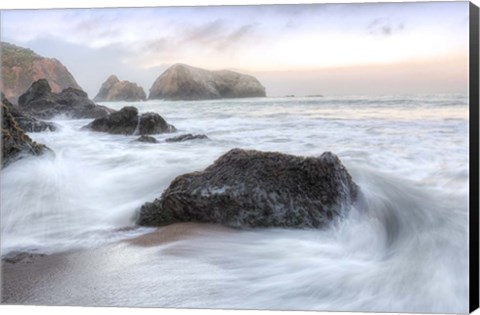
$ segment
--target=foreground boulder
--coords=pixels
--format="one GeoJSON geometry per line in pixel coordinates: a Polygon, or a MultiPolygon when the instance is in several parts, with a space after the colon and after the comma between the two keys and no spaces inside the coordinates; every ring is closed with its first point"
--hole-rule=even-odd
{"type": "Polygon", "coordinates": [[[22,112],[19,108],[10,103],[3,93],[1,93],[1,98],[2,104],[6,106],[10,113],[16,121],[20,128],[25,132],[35,132],[50,131],[54,131],[58,128],[54,123],[42,121],[35,118],[27,114],[22,112]]]}
{"type": "Polygon", "coordinates": [[[49,148],[42,144],[39,144],[33,141],[20,127],[10,112],[9,107],[2,103],[1,107],[2,109],[2,167],[6,166],[12,162],[26,155],[40,155],[47,152],[52,152],[49,148]]]}
{"type": "Polygon", "coordinates": [[[144,226],[160,226],[180,222],[204,222],[219,223],[235,227],[299,227],[304,228],[321,227],[333,220],[346,214],[350,205],[356,200],[359,189],[336,155],[327,152],[318,157],[300,157],[279,153],[237,149],[233,149],[222,156],[202,172],[194,172],[177,177],[164,192],[160,198],[143,205],[140,210],[137,223],[144,226]]]}
{"type": "Polygon", "coordinates": [[[165,139],[166,142],[181,142],[193,140],[198,140],[207,139],[209,138],[205,135],[201,134],[196,135],[190,134],[185,134],[174,137],[165,139]]]}
{"type": "Polygon", "coordinates": [[[123,80],[121,82],[115,75],[111,75],[102,85],[97,95],[95,96],[94,101],[102,102],[109,101],[146,101],[146,95],[143,88],[132,82],[123,80]]]}
{"type": "Polygon", "coordinates": [[[210,71],[182,64],[175,64],[169,68],[157,78],[150,89],[149,99],[186,100],[199,100],[229,98],[262,97],[266,96],[265,89],[255,77],[227,70],[214,71],[210,71]]]}
{"type": "Polygon", "coordinates": [[[131,106],[127,106],[105,117],[96,119],[82,128],[94,131],[103,132],[114,134],[131,135],[135,134],[142,135],[164,133],[175,132],[175,127],[167,123],[159,114],[153,113],[145,113],[141,115],[138,115],[138,111],[136,107],[131,106]]]}
{"type": "Polygon", "coordinates": [[[62,63],[55,59],[42,57],[30,49],[24,48],[5,42],[1,42],[2,65],[1,68],[1,89],[12,103],[17,104],[17,98],[29,88],[33,82],[43,78],[49,82],[53,92],[59,93],[64,89],[71,87],[77,89],[81,89],[70,72],[62,63]]]}
{"type": "Polygon", "coordinates": [[[79,119],[80,118],[96,118],[103,117],[115,111],[105,106],[98,105],[89,99],[87,93],[81,90],[73,88],[68,88],[63,90],[59,93],[53,93],[48,81],[43,79],[34,82],[30,88],[23,94],[19,97],[18,102],[20,108],[25,112],[34,117],[42,119],[50,119],[58,115],[62,115],[71,118],[79,119]]]}

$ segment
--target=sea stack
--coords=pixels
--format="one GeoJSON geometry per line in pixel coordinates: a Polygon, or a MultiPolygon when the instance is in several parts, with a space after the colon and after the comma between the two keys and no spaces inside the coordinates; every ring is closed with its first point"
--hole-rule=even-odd
{"type": "Polygon", "coordinates": [[[81,89],[70,72],[61,62],[56,59],[43,57],[37,54],[32,50],[13,45],[5,42],[1,42],[2,67],[1,72],[2,76],[1,85],[1,89],[7,99],[16,104],[18,97],[23,93],[36,81],[40,79],[47,79],[53,93],[58,93],[67,88],[81,89]]]}
{"type": "Polygon", "coordinates": [[[146,95],[143,88],[132,82],[124,80],[119,80],[117,76],[111,75],[102,85],[97,95],[95,96],[94,101],[100,102],[117,101],[146,101],[146,95]]]}
{"type": "Polygon", "coordinates": [[[227,70],[211,71],[182,64],[175,64],[169,68],[158,77],[150,89],[149,99],[182,100],[201,100],[230,98],[266,97],[265,89],[255,77],[227,70]]]}

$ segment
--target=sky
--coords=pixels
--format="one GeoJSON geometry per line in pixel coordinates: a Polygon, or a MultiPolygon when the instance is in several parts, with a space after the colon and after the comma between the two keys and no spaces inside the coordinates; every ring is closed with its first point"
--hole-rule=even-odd
{"type": "Polygon", "coordinates": [[[147,93],[153,82],[167,67],[178,62],[212,70],[227,69],[255,75],[266,88],[268,96],[323,94],[328,95],[361,95],[455,93],[467,93],[468,83],[468,2],[432,2],[428,3],[397,3],[229,6],[96,9],[16,10],[1,11],[1,36],[3,41],[30,48],[41,55],[58,59],[68,68],[82,88],[93,98],[102,83],[111,74],[115,74],[121,79],[135,82],[144,87],[147,93]]]}

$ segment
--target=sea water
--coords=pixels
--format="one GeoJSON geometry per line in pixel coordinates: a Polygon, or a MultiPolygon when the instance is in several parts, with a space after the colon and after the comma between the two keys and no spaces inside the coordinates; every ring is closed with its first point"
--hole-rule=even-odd
{"type": "Polygon", "coordinates": [[[113,135],[81,130],[90,120],[70,120],[59,117],[53,120],[59,127],[57,132],[29,133],[35,141],[48,145],[56,156],[26,157],[1,170],[1,236],[2,256],[19,251],[50,253],[80,248],[90,248],[151,232],[152,228],[134,228],[135,216],[141,205],[158,197],[176,176],[205,168],[230,149],[239,148],[272,151],[305,156],[318,156],[327,150],[337,154],[361,189],[366,201],[362,209],[352,208],[346,219],[327,229],[267,229],[212,231],[199,225],[196,237],[173,243],[165,248],[160,264],[177,264],[179,259],[188,263],[185,270],[161,275],[169,285],[171,294],[162,301],[135,300],[131,305],[275,309],[438,312],[468,312],[468,99],[460,94],[419,96],[276,98],[177,102],[161,101],[104,103],[115,110],[128,105],[137,106],[140,112],[157,112],[179,130],[176,134],[156,134],[157,144],[133,142],[138,136],[113,135]],[[181,283],[217,293],[175,303],[187,290],[181,283]],[[210,139],[173,143],[164,142],[166,138],[185,133],[204,134],[210,139]],[[182,254],[180,258],[171,253],[172,246],[182,254]]]}

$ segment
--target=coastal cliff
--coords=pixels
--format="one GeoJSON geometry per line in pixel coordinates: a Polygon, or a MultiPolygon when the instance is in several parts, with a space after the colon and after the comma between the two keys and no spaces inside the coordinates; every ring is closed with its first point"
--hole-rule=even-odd
{"type": "Polygon", "coordinates": [[[1,42],[2,69],[1,72],[2,76],[1,89],[7,99],[9,99],[12,103],[16,103],[19,96],[23,93],[36,81],[40,79],[46,79],[48,82],[53,92],[57,93],[67,88],[81,89],[73,76],[61,62],[53,58],[46,58],[39,55],[32,50],[24,48],[5,42],[1,42]]]}

